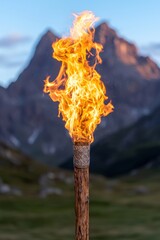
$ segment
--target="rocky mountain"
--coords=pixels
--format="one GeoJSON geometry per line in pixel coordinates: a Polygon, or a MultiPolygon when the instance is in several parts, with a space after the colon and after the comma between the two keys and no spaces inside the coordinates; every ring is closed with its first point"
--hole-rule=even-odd
{"type": "MultiPolygon", "coordinates": [[[[40,160],[54,165],[58,165],[62,163],[70,156],[72,149],[72,143],[61,119],[57,118],[57,104],[53,103],[47,95],[43,93],[43,81],[49,74],[53,80],[59,71],[60,63],[52,58],[52,44],[58,37],[50,31],[47,31],[41,38],[35,50],[32,58],[29,64],[20,75],[16,82],[10,84],[7,89],[0,88],[0,98],[1,102],[0,109],[1,113],[0,124],[0,139],[8,144],[19,148],[26,153],[40,160]]],[[[103,137],[135,122],[141,117],[149,113],[160,103],[160,68],[148,57],[144,57],[139,55],[135,45],[122,38],[111,28],[105,23],[101,23],[96,29],[95,36],[95,40],[103,45],[104,50],[101,55],[103,63],[97,67],[107,88],[107,92],[115,107],[115,111],[106,118],[103,118],[101,123],[96,130],[95,137],[96,142],[103,137]]]]}
{"type": "MultiPolygon", "coordinates": [[[[134,174],[139,169],[144,167],[149,168],[153,167],[155,168],[160,167],[160,107],[159,107],[147,116],[142,117],[141,119],[134,124],[128,127],[124,128],[117,132],[111,135],[107,136],[103,138],[97,143],[92,146],[91,151],[91,171],[102,174],[109,177],[113,177],[124,174],[129,173],[134,174]]],[[[61,166],[64,168],[72,169],[73,164],[72,161],[72,157],[61,166]]]]}

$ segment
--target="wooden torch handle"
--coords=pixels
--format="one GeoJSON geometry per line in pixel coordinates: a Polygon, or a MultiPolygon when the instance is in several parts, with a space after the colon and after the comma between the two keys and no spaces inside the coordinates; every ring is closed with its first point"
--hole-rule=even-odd
{"type": "Polygon", "coordinates": [[[75,189],[75,211],[76,219],[75,238],[77,240],[89,240],[89,167],[81,169],[76,167],[74,169],[75,189]]]}
{"type": "Polygon", "coordinates": [[[79,143],[75,143],[74,146],[74,171],[75,191],[75,211],[76,219],[75,236],[75,240],[89,240],[89,161],[90,147],[88,144],[84,145],[79,143]]]}

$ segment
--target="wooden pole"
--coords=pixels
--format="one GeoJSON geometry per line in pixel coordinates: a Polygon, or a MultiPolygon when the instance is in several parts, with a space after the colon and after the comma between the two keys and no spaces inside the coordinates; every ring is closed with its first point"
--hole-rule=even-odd
{"type": "Polygon", "coordinates": [[[74,143],[74,171],[75,191],[75,214],[76,218],[75,235],[75,240],[89,240],[89,171],[90,151],[90,145],[87,143],[83,143],[77,142],[79,143],[74,143]]]}

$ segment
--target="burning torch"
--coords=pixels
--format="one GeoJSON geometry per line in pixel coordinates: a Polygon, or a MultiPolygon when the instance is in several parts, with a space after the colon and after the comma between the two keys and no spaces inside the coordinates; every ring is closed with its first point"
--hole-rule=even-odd
{"type": "Polygon", "coordinates": [[[44,92],[48,93],[52,100],[59,102],[59,116],[61,115],[65,124],[73,141],[73,153],[75,188],[75,203],[76,225],[75,233],[76,235],[76,240],[89,240],[89,174],[90,152],[90,144],[94,141],[93,134],[97,126],[101,121],[101,117],[106,116],[113,111],[113,106],[110,102],[105,105],[105,101],[109,98],[106,95],[106,90],[99,73],[95,69],[97,64],[102,62],[102,61],[99,55],[102,50],[102,45],[93,41],[95,31],[93,25],[97,19],[92,12],[86,11],[78,15],[74,15],[75,17],[74,24],[70,31],[70,36],[61,39],[53,43],[53,57],[62,63],[58,76],[53,82],[50,82],[50,77],[47,77],[45,81],[44,92]],[[93,51],[94,53],[94,62],[92,65],[89,60],[91,56],[93,61],[93,51]]]}

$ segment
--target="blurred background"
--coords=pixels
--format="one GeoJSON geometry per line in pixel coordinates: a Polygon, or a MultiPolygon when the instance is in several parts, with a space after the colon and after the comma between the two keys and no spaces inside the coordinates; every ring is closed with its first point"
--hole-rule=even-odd
{"type": "Polygon", "coordinates": [[[40,1],[0,0],[0,7],[0,157],[0,239],[5,240],[54,240],[69,240],[74,238],[74,203],[72,157],[72,142],[62,120],[57,117],[58,113],[57,104],[52,102],[48,96],[43,93],[44,80],[49,74],[53,80],[58,73],[61,64],[52,58],[52,43],[61,37],[68,35],[73,19],[73,13],[79,13],[85,10],[93,11],[100,20],[96,23],[95,40],[103,45],[103,51],[101,55],[103,63],[97,67],[107,90],[107,94],[115,107],[114,112],[107,117],[102,119],[94,134],[95,140],[91,147],[90,208],[91,226],[90,230],[92,240],[125,240],[159,240],[160,232],[160,94],[160,33],[159,29],[160,19],[159,11],[160,7],[160,1],[156,0],[129,1],[125,0],[87,1],[83,0],[79,2],[72,0],[53,1],[53,0],[40,1]]]}

